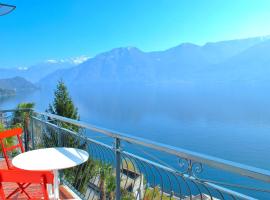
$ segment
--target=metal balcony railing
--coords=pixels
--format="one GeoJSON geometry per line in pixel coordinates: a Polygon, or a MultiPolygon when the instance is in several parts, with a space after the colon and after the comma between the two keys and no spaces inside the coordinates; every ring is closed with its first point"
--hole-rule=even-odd
{"type": "MultiPolygon", "coordinates": [[[[265,170],[182,149],[162,144],[110,130],[105,129],[86,123],[42,112],[21,110],[29,115],[20,115],[25,118],[16,120],[21,121],[25,129],[25,145],[29,150],[39,148],[60,146],[81,148],[89,152],[90,158],[88,162],[75,168],[61,171],[62,182],[67,185],[82,199],[124,199],[149,200],[168,199],[175,200],[182,199],[184,200],[191,199],[270,199],[270,192],[269,188],[270,178],[270,171],[265,170]]],[[[14,122],[14,110],[2,110],[0,113],[0,121],[7,126],[12,126],[14,122]]]]}

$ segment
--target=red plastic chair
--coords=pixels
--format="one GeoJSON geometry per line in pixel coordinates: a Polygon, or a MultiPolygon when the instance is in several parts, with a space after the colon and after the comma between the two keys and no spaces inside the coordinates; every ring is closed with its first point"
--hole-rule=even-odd
{"type": "Polygon", "coordinates": [[[11,153],[17,149],[19,149],[21,153],[25,152],[21,138],[21,136],[23,132],[22,128],[16,128],[8,130],[7,130],[0,132],[0,142],[3,154],[7,165],[8,169],[12,169],[16,168],[12,165],[11,159],[12,160],[9,156],[9,152],[11,152],[11,153]],[[5,142],[6,138],[7,139],[12,137],[17,137],[17,144],[9,147],[6,147],[5,142]]]}
{"type": "MultiPolygon", "coordinates": [[[[11,170],[20,170],[24,172],[22,173],[32,173],[32,171],[18,169],[12,165],[12,157],[10,157],[10,153],[11,153],[16,150],[18,150],[22,153],[25,152],[21,138],[21,136],[23,132],[22,128],[15,128],[13,129],[7,130],[0,132],[0,143],[2,150],[7,166],[8,169],[11,170]],[[10,137],[14,137],[17,138],[17,144],[7,147],[5,144],[5,140],[10,137]]],[[[24,190],[32,184],[30,183],[24,183],[24,182],[20,180],[21,181],[17,182],[18,187],[14,192],[18,191],[16,190],[21,190],[25,195],[30,197],[28,193],[24,190]]],[[[52,176],[53,174],[53,173],[49,171],[41,171],[38,173],[50,173],[52,176]]]]}
{"type": "MultiPolygon", "coordinates": [[[[34,171],[14,170],[0,170],[0,196],[2,200],[12,199],[11,197],[19,193],[23,193],[27,196],[27,200],[28,199],[34,200],[41,199],[49,200],[49,197],[47,189],[47,184],[53,184],[53,174],[49,172],[38,172],[34,171]],[[43,197],[30,197],[30,196],[25,190],[25,188],[18,188],[6,196],[5,193],[4,188],[4,184],[2,183],[18,183],[16,182],[21,182],[29,184],[39,184],[40,186],[40,190],[42,191],[43,197]]],[[[37,192],[39,191],[34,191],[37,192]]]]}

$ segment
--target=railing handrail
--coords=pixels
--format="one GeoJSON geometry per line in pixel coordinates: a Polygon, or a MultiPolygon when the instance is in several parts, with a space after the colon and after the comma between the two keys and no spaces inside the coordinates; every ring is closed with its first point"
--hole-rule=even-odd
{"type": "Polygon", "coordinates": [[[219,158],[187,150],[169,145],[167,145],[141,138],[122,133],[116,131],[103,128],[87,123],[52,114],[44,112],[40,112],[34,111],[34,113],[45,116],[49,117],[52,119],[56,119],[68,123],[97,132],[115,138],[117,138],[124,141],[154,149],[163,152],[171,154],[177,156],[181,158],[185,158],[191,160],[216,168],[235,173],[240,174],[244,176],[267,182],[270,182],[270,171],[258,168],[219,158]]]}
{"type": "MultiPolygon", "coordinates": [[[[75,120],[60,116],[44,112],[40,112],[33,110],[33,114],[41,115],[46,116],[52,119],[60,120],[60,121],[75,125],[79,127],[88,129],[108,136],[113,138],[117,138],[124,141],[139,145],[150,148],[186,159],[201,163],[215,168],[220,169],[258,180],[264,181],[266,182],[270,182],[270,171],[268,170],[262,169],[239,163],[207,155],[176,147],[169,145],[162,144],[158,142],[154,142],[147,139],[145,139],[116,131],[107,129],[100,127],[87,123],[81,121],[75,120]]],[[[0,110],[0,112],[11,112],[15,110],[0,110]]]]}
{"type": "Polygon", "coordinates": [[[0,113],[12,112],[17,111],[26,111],[24,112],[30,111],[34,111],[34,109],[28,108],[22,108],[18,109],[8,109],[0,110],[0,113]]]}

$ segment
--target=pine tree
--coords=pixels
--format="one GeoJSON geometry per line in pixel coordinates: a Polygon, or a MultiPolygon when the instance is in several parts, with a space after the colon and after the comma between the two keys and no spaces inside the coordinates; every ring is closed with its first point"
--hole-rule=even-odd
{"type": "Polygon", "coordinates": [[[79,120],[78,110],[75,106],[70,96],[67,88],[62,80],[61,79],[58,83],[57,88],[54,93],[55,96],[54,97],[53,105],[50,104],[49,107],[48,111],[53,114],[77,120],[79,120]]]}
{"type": "MultiPolygon", "coordinates": [[[[56,89],[54,93],[54,99],[52,104],[49,104],[49,108],[46,111],[46,112],[68,118],[72,119],[79,120],[78,110],[75,106],[70,96],[67,88],[62,80],[60,80],[57,85],[56,89]]],[[[61,146],[78,147],[79,145],[78,141],[73,137],[63,132],[60,135],[55,128],[51,127],[47,127],[47,129],[48,135],[45,135],[46,142],[48,146],[61,146]]],[[[50,122],[60,127],[71,130],[76,133],[79,133],[80,129],[78,126],[63,122],[59,120],[55,120],[51,119],[50,122]]]]}
{"type": "MultiPolygon", "coordinates": [[[[46,111],[52,114],[58,115],[64,117],[72,119],[79,120],[80,118],[78,114],[78,110],[75,106],[70,96],[67,88],[62,80],[60,80],[57,85],[57,87],[54,93],[54,100],[52,104],[49,104],[49,108],[46,111]]],[[[61,123],[61,126],[68,129],[72,129],[73,131],[78,132],[79,130],[80,129],[76,126],[65,123],[61,123]]]]}

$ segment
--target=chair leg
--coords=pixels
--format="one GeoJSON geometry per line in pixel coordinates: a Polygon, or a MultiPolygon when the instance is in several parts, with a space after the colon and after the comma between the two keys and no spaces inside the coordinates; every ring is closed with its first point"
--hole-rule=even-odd
{"type": "Polygon", "coordinates": [[[28,199],[32,199],[31,198],[27,192],[24,190],[30,185],[32,185],[30,183],[26,184],[17,183],[18,187],[18,188],[14,190],[14,191],[9,194],[7,198],[9,199],[10,197],[19,192],[22,194],[24,193],[27,197],[28,199]]]}
{"type": "Polygon", "coordinates": [[[3,187],[2,183],[0,183],[0,195],[1,199],[6,200],[3,187]]]}
{"type": "Polygon", "coordinates": [[[42,178],[41,181],[41,187],[43,192],[44,198],[44,200],[49,200],[48,192],[47,189],[47,185],[45,181],[44,182],[44,178],[42,178]]]}
{"type": "Polygon", "coordinates": [[[26,193],[25,189],[32,184],[29,183],[27,184],[23,183],[25,184],[19,184],[22,186],[19,186],[21,190],[21,193],[24,193],[30,200],[31,198],[27,192],[26,193]]]}

